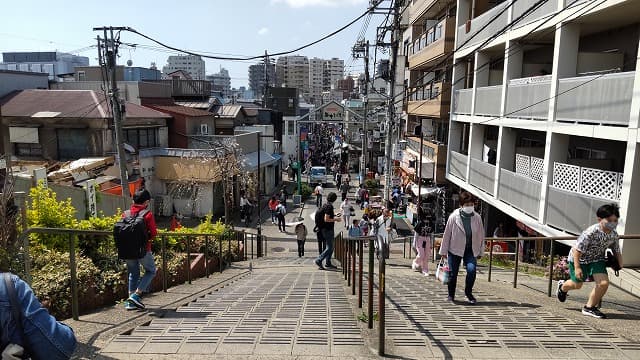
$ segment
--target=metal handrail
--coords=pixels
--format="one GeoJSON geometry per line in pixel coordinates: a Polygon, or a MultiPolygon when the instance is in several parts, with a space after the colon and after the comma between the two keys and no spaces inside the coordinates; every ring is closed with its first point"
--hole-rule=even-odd
{"type": "MultiPolygon", "coordinates": [[[[31,275],[30,239],[29,234],[68,235],[69,259],[71,282],[71,304],[73,320],[79,320],[79,302],[77,276],[76,247],[75,237],[85,235],[112,236],[114,232],[105,230],[89,230],[58,228],[33,227],[27,229],[18,236],[18,243],[23,243],[24,259],[25,281],[30,284],[32,280],[31,275]]],[[[160,252],[162,261],[163,291],[167,292],[168,287],[167,252],[167,237],[178,237],[186,239],[186,265],[188,284],[192,283],[191,264],[191,248],[192,240],[197,237],[205,237],[204,261],[205,275],[209,278],[208,253],[210,238],[215,236],[209,233],[193,233],[161,232],[156,236],[160,238],[161,247],[160,252]]],[[[255,257],[262,257],[262,242],[266,242],[265,236],[260,239],[253,235],[244,232],[234,231],[234,235],[220,238],[218,251],[219,265],[219,272],[223,272],[224,263],[223,242],[228,242],[227,256],[231,255],[231,245],[233,241],[237,242],[239,251],[241,242],[244,250],[239,256],[246,261],[248,257],[248,250],[247,241],[251,242],[251,259],[254,257],[253,244],[256,240],[258,251],[255,257]]],[[[217,249],[212,249],[214,253],[217,249]]]]}

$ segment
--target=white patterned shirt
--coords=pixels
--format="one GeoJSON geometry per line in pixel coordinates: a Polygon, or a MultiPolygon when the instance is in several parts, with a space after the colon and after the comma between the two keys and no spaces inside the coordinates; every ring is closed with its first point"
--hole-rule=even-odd
{"type": "Polygon", "coordinates": [[[581,252],[580,261],[581,264],[587,264],[605,260],[605,253],[607,248],[611,247],[616,254],[620,253],[618,233],[614,230],[607,234],[601,229],[601,225],[597,223],[586,229],[578,238],[575,245],[571,250],[567,259],[571,262],[574,262],[573,252],[575,248],[581,252]]]}

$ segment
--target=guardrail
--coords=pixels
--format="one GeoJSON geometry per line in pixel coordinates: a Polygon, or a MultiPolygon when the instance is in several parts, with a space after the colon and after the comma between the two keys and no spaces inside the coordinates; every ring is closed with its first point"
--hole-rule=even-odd
{"type": "MultiPolygon", "coordinates": [[[[190,234],[170,232],[164,232],[157,234],[160,241],[160,250],[163,292],[167,292],[168,286],[167,251],[169,238],[176,238],[178,242],[183,242],[186,249],[186,268],[188,284],[192,283],[191,257],[194,240],[204,238],[202,252],[204,259],[204,272],[206,277],[210,277],[209,262],[211,254],[218,259],[218,272],[223,272],[225,266],[234,261],[251,259],[266,256],[266,235],[260,239],[256,234],[234,231],[231,236],[221,238],[205,233],[196,233],[190,234]],[[232,251],[232,246],[235,242],[237,254],[232,251]],[[254,254],[254,248],[258,250],[254,254]]],[[[101,236],[107,240],[100,246],[112,246],[115,250],[115,243],[110,238],[114,234],[110,231],[88,230],[32,227],[20,234],[18,241],[23,244],[23,248],[25,281],[31,285],[31,273],[30,234],[66,235],[69,254],[69,262],[71,282],[71,304],[72,316],[74,320],[79,320],[79,305],[76,251],[78,236],[101,236]]]]}

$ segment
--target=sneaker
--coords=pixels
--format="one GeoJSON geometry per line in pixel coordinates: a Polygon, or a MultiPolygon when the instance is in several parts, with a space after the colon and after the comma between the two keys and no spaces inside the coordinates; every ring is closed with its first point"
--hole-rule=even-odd
{"type": "Polygon", "coordinates": [[[143,309],[145,308],[145,305],[142,303],[141,298],[138,294],[134,293],[132,294],[131,294],[128,300],[130,302],[138,308],[143,309]]]}
{"type": "Polygon", "coordinates": [[[330,264],[325,264],[325,268],[333,269],[337,269],[337,266],[330,264]]]}
{"type": "Polygon", "coordinates": [[[318,259],[317,258],[314,262],[318,267],[321,270],[325,270],[325,269],[322,264],[322,262],[318,259]]]}
{"type": "Polygon", "coordinates": [[[447,297],[447,302],[454,303],[454,297],[450,296],[447,297]]]}
{"type": "Polygon", "coordinates": [[[138,309],[131,301],[127,300],[125,300],[124,303],[124,307],[127,311],[136,310],[138,309]]]}
{"type": "Polygon", "coordinates": [[[600,319],[606,319],[606,315],[601,312],[600,311],[597,307],[592,307],[590,308],[586,306],[584,306],[582,310],[582,314],[585,315],[594,317],[600,319]]]}
{"type": "Polygon", "coordinates": [[[565,302],[567,297],[567,295],[568,293],[562,290],[562,287],[564,283],[564,280],[560,280],[558,281],[557,290],[557,297],[560,302],[565,302]]]}
{"type": "Polygon", "coordinates": [[[474,305],[478,302],[477,301],[475,297],[473,295],[469,294],[468,296],[467,294],[467,300],[469,304],[474,305]]]}
{"type": "Polygon", "coordinates": [[[430,274],[427,270],[426,272],[422,272],[423,276],[427,277],[431,275],[430,274]]]}

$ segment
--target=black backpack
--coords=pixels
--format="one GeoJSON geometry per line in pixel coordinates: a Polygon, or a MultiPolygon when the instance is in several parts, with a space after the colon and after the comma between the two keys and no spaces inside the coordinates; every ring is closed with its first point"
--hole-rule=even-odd
{"type": "Polygon", "coordinates": [[[146,250],[148,239],[148,233],[144,217],[148,212],[148,210],[141,210],[136,216],[132,216],[131,211],[127,210],[124,215],[114,226],[113,233],[119,258],[123,260],[135,260],[143,258],[146,254],[146,250]]]}

